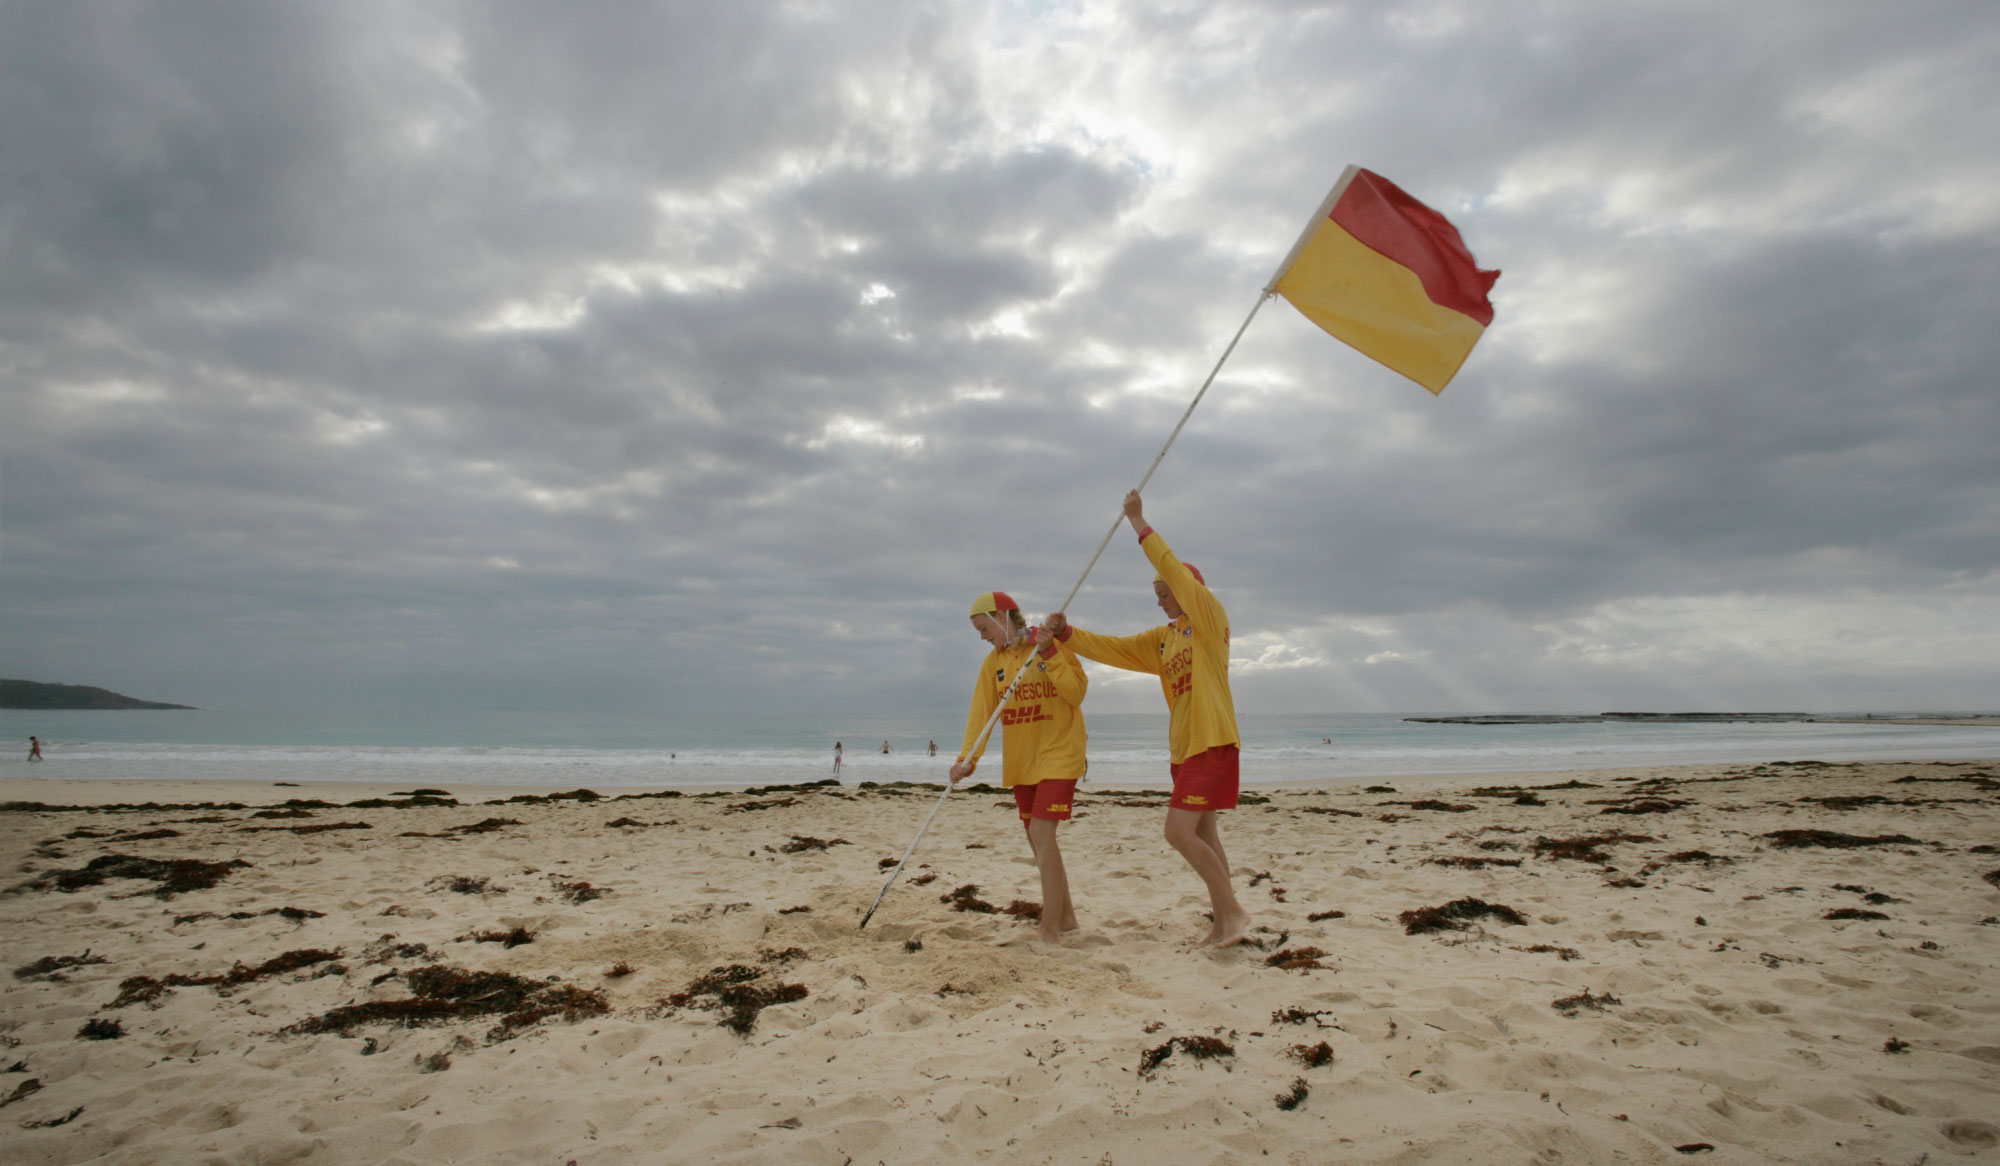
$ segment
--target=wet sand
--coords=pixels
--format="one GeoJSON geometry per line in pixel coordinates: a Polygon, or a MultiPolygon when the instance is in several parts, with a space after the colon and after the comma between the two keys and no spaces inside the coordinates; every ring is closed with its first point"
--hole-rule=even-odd
{"type": "Polygon", "coordinates": [[[1911,1162],[2000,1155],[2000,761],[1682,767],[1382,781],[1380,788],[1273,786],[1223,818],[1238,894],[1255,915],[1254,947],[1200,951],[1205,895],[1161,838],[1162,796],[1085,787],[1061,836],[1082,927],[1057,951],[1031,941],[1036,876],[1009,801],[997,791],[955,793],[865,932],[855,926],[936,797],[936,789],[820,788],[517,801],[519,789],[476,791],[37,781],[0,784],[6,966],[0,986],[0,1105],[9,1162],[908,1162],[1911,1162]]]}

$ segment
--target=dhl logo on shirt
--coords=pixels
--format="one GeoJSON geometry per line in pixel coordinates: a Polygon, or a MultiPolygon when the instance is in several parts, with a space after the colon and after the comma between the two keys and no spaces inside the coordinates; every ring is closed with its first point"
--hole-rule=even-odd
{"type": "Polygon", "coordinates": [[[1003,710],[1001,724],[1005,727],[1053,719],[1053,714],[1043,712],[1040,704],[1028,706],[1011,706],[1003,710]]]}

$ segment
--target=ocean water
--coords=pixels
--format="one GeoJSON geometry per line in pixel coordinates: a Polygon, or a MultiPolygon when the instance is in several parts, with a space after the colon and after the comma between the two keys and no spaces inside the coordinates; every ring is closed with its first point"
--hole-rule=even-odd
{"type": "MultiPolygon", "coordinates": [[[[690,719],[611,713],[500,712],[421,714],[412,712],[62,711],[0,710],[0,779],[347,781],[442,787],[459,784],[616,788],[675,786],[689,788],[800,783],[830,777],[834,742],[844,743],[843,782],[941,780],[963,732],[959,715],[890,715],[779,719],[690,719]],[[31,767],[25,761],[29,735],[42,737],[46,762],[31,767]]],[[[1245,783],[1307,780],[1335,784],[1402,775],[1632,767],[1672,764],[2000,757],[2000,727],[1824,723],[1704,724],[1435,725],[1408,722],[1399,714],[1242,715],[1245,783]]],[[[1167,786],[1166,715],[1106,714],[1090,716],[1090,780],[1111,786],[1167,786]]]]}

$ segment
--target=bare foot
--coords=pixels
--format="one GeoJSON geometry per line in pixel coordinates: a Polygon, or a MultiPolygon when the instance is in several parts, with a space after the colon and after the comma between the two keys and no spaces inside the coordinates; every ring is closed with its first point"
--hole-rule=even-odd
{"type": "Polygon", "coordinates": [[[1061,929],[1054,929],[1044,926],[1037,929],[1037,937],[1041,942],[1050,946],[1061,946],[1061,929]]]}
{"type": "Polygon", "coordinates": [[[1231,914],[1227,914],[1218,919],[1214,926],[1198,947],[1208,947],[1227,948],[1244,942],[1248,937],[1250,915],[1246,910],[1231,914]]]}

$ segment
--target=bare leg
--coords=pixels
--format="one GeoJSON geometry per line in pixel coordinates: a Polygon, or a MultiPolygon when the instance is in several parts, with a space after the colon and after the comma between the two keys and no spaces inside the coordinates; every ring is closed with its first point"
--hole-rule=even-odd
{"type": "Polygon", "coordinates": [[[1027,832],[1041,878],[1042,912],[1037,934],[1043,943],[1060,944],[1062,932],[1077,927],[1070,898],[1066,874],[1057,841],[1056,821],[1044,819],[1033,819],[1026,825],[1027,832]]]}
{"type": "Polygon", "coordinates": [[[1169,808],[1165,828],[1165,839],[1188,861],[1207,888],[1210,897],[1213,926],[1200,945],[1231,946],[1246,939],[1250,916],[1234,896],[1226,858],[1217,845],[1212,845],[1203,837],[1204,831],[1215,834],[1214,813],[1169,808]]]}
{"type": "Polygon", "coordinates": [[[1221,861],[1225,878],[1230,877],[1232,872],[1219,835],[1219,817],[1214,811],[1200,814],[1200,822],[1197,832],[1201,840],[1209,845],[1221,861]]]}

